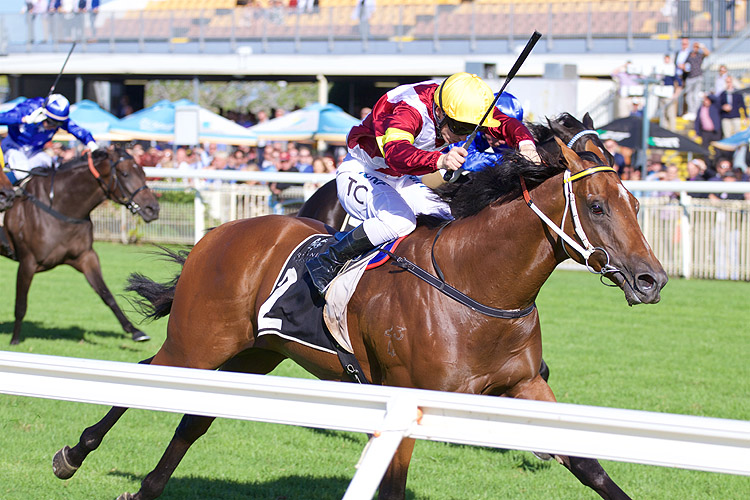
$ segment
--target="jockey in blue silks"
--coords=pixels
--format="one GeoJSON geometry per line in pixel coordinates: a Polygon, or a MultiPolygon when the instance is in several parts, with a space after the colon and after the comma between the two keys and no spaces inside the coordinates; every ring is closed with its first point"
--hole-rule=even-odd
{"type": "MultiPolygon", "coordinates": [[[[478,132],[473,142],[467,149],[468,154],[462,168],[467,171],[478,171],[501,162],[503,156],[503,152],[510,149],[507,145],[499,144],[493,140],[494,144],[492,147],[482,132],[478,132]]],[[[523,121],[523,110],[517,98],[509,92],[503,92],[498,99],[496,106],[501,112],[520,121],[523,121]]],[[[463,141],[449,146],[446,150],[447,151],[456,146],[464,146],[463,141]]]]}
{"type": "Polygon", "coordinates": [[[53,166],[53,158],[44,151],[45,144],[50,141],[58,129],[64,129],[80,140],[92,152],[98,148],[92,134],[69,119],[70,104],[66,98],[59,94],[51,94],[48,98],[40,97],[27,99],[6,112],[0,113],[0,124],[8,126],[8,134],[1,144],[6,164],[12,170],[6,174],[13,184],[17,184],[20,180],[26,177],[32,168],[53,166]]]}

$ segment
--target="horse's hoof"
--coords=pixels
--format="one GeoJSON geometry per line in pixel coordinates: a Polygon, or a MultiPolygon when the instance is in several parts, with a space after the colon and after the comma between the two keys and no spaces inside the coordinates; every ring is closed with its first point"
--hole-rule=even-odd
{"type": "Polygon", "coordinates": [[[132,494],[127,492],[122,494],[115,500],[131,500],[134,498],[132,494]]]}
{"type": "Polygon", "coordinates": [[[148,335],[141,331],[137,331],[132,334],[132,340],[136,342],[143,342],[151,340],[151,339],[148,335]]]}
{"type": "Polygon", "coordinates": [[[70,450],[70,446],[65,446],[54,455],[53,460],[53,471],[56,477],[63,479],[68,479],[72,477],[79,468],[70,463],[67,458],[68,453],[70,450]]]}

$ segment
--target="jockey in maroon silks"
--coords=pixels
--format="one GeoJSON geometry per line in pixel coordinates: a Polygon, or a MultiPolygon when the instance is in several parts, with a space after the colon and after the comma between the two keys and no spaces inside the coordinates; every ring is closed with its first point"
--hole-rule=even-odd
{"type": "MultiPolygon", "coordinates": [[[[448,206],[428,187],[420,176],[438,176],[437,171],[457,170],[463,166],[467,155],[467,149],[460,145],[446,151],[446,146],[466,139],[478,124],[494,101],[494,96],[489,86],[478,76],[467,73],[456,73],[442,82],[430,81],[396,87],[381,98],[361,124],[353,127],[348,136],[348,154],[336,171],[338,197],[343,207],[351,216],[364,222],[353,230],[337,237],[337,241],[326,252],[306,263],[312,282],[322,295],[347,261],[386,242],[411,233],[416,228],[416,215],[423,214],[452,219],[448,206]]],[[[491,146],[502,143],[518,149],[531,160],[540,162],[530,131],[518,120],[506,115],[495,108],[492,116],[485,119],[480,129],[491,146]]]]}

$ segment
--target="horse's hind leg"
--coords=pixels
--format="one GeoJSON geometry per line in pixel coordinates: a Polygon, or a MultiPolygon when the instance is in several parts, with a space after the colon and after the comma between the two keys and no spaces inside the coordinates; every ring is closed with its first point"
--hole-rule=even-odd
{"type": "MultiPolygon", "coordinates": [[[[84,430],[79,439],[79,442],[72,448],[66,446],[57,452],[53,459],[53,470],[55,475],[61,479],[68,479],[74,475],[85,459],[92,451],[96,450],[101,443],[104,437],[124,414],[128,408],[124,407],[112,407],[108,413],[98,422],[94,425],[84,430]]],[[[149,364],[153,358],[149,358],[140,362],[139,364],[149,364]]]]}
{"type": "MultiPolygon", "coordinates": [[[[630,500],[629,496],[612,480],[596,459],[567,456],[555,455],[556,459],[562,464],[583,484],[589,487],[605,500],[630,500]]],[[[532,381],[515,390],[510,395],[517,398],[545,401],[556,401],[554,394],[541,376],[537,375],[532,381]]]]}
{"type": "Polygon", "coordinates": [[[115,300],[112,294],[104,282],[101,270],[100,262],[98,256],[93,249],[89,249],[82,254],[76,259],[68,263],[73,267],[84,274],[89,284],[97,293],[105,303],[113,312],[125,331],[131,334],[134,341],[145,341],[150,340],[150,337],[140,330],[136,328],[124,314],[115,300]]]}
{"type": "MultiPolygon", "coordinates": [[[[206,432],[215,419],[215,417],[184,415],[165,451],[155,469],[146,476],[141,484],[141,489],[134,495],[125,492],[116,500],[152,500],[158,498],[163,491],[169,479],[192,444],[206,432]]],[[[220,370],[225,371],[260,374],[266,374],[273,370],[286,357],[275,352],[258,349],[251,349],[240,354],[226,363],[220,370]]]]}

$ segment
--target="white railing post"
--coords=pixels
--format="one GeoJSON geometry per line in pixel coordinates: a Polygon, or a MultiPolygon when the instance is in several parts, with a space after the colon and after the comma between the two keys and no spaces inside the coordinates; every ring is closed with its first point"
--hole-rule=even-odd
{"type": "Polygon", "coordinates": [[[680,242],[682,249],[682,276],[687,279],[691,278],[692,274],[692,266],[693,258],[692,243],[693,241],[690,210],[691,210],[691,197],[684,191],[680,192],[681,219],[680,242]]]}
{"type": "Polygon", "coordinates": [[[124,205],[120,205],[120,239],[123,244],[128,244],[129,241],[127,229],[128,211],[124,205]]]}
{"type": "Polygon", "coordinates": [[[194,206],[194,215],[195,219],[194,226],[194,243],[197,243],[203,236],[205,232],[205,206],[202,199],[200,191],[196,189],[195,191],[194,206]]]}
{"type": "Polygon", "coordinates": [[[382,429],[374,433],[367,444],[356,467],[357,471],[351,481],[342,500],[372,499],[402,439],[408,435],[413,425],[417,422],[419,410],[412,400],[401,397],[394,397],[388,401],[382,429]]]}

